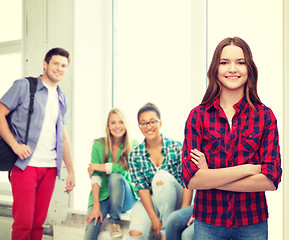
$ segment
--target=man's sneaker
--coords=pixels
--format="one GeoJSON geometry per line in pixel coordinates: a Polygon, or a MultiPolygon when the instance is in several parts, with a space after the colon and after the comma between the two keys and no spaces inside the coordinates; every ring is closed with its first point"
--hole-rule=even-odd
{"type": "Polygon", "coordinates": [[[121,229],[119,224],[116,224],[114,223],[110,225],[111,235],[112,238],[119,238],[123,236],[123,233],[121,229]]]}

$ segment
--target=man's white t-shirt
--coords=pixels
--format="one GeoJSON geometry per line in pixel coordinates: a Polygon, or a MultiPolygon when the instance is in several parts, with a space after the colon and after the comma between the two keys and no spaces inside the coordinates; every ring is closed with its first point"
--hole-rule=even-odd
{"type": "Polygon", "coordinates": [[[40,134],[38,142],[36,148],[28,165],[36,167],[56,167],[56,126],[58,117],[59,109],[59,102],[58,97],[57,86],[53,87],[43,83],[48,90],[48,94],[43,125],[40,134]]]}

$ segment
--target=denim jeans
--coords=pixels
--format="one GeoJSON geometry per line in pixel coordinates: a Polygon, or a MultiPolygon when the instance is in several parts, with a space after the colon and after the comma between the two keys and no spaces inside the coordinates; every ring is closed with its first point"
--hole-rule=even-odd
{"type": "Polygon", "coordinates": [[[194,240],[204,240],[202,239],[211,240],[267,240],[268,238],[268,229],[267,220],[258,224],[250,225],[246,226],[242,226],[234,228],[230,228],[208,224],[199,220],[195,219],[194,228],[195,226],[194,233],[194,240]]]}
{"type": "MultiPolygon", "coordinates": [[[[156,213],[159,217],[162,222],[161,236],[165,236],[166,232],[167,219],[170,214],[181,206],[182,198],[183,188],[171,174],[163,170],[159,170],[155,175],[152,182],[152,194],[151,196],[154,207],[156,213]],[[157,184],[162,181],[162,184],[157,184]]],[[[140,200],[135,205],[132,210],[131,219],[131,223],[128,231],[136,230],[142,233],[142,235],[138,237],[128,236],[127,240],[128,239],[149,239],[151,231],[151,221],[148,214],[140,200]]]]}
{"type": "Polygon", "coordinates": [[[190,240],[193,238],[194,230],[194,225],[192,224],[188,227],[187,224],[189,220],[192,215],[193,207],[193,205],[191,205],[187,207],[182,209],[179,209],[170,214],[167,221],[166,232],[166,240],[190,240]]]}
{"type": "MultiPolygon", "coordinates": [[[[100,207],[102,214],[104,220],[108,213],[110,214],[109,223],[119,223],[120,219],[120,214],[127,211],[132,208],[136,201],[133,193],[128,183],[123,176],[119,173],[112,173],[109,177],[109,198],[100,202],[100,207]]],[[[85,235],[84,240],[97,240],[102,224],[98,218],[97,224],[94,226],[95,221],[93,219],[87,226],[85,231],[85,235]]],[[[89,215],[93,208],[93,206],[88,207],[87,215],[89,215]]]]}

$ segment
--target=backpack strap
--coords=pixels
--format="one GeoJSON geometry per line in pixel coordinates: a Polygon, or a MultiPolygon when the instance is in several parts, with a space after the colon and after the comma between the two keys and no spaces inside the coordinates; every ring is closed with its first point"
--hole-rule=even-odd
{"type": "Polygon", "coordinates": [[[35,91],[36,93],[38,79],[33,77],[27,77],[28,81],[29,81],[30,91],[30,100],[28,116],[26,129],[25,140],[25,144],[27,144],[29,132],[31,116],[34,110],[34,105],[35,91]]]}
{"type": "MultiPolygon", "coordinates": [[[[27,144],[29,132],[31,116],[34,110],[34,102],[35,94],[37,87],[38,79],[33,77],[29,77],[25,78],[29,81],[30,101],[28,115],[26,130],[25,139],[25,144],[27,144]]],[[[11,171],[12,170],[8,171],[8,178],[10,182],[11,175],[11,171]]]]}

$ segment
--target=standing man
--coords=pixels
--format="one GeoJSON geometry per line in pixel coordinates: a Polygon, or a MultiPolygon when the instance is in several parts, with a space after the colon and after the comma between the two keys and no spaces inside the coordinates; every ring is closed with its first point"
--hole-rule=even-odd
{"type": "Polygon", "coordinates": [[[65,192],[69,192],[75,187],[75,182],[74,171],[71,158],[69,141],[66,128],[67,118],[67,103],[64,95],[58,85],[64,76],[69,63],[69,54],[66,50],[59,48],[54,48],[47,52],[43,64],[43,75],[39,76],[35,95],[34,106],[34,112],[32,113],[27,146],[24,142],[30,97],[29,84],[28,80],[23,78],[14,82],[12,86],[0,100],[0,134],[7,143],[18,156],[18,158],[11,172],[11,182],[13,198],[12,212],[14,220],[12,227],[12,240],[41,240],[43,233],[43,225],[45,221],[55,184],[56,176],[60,177],[60,171],[62,159],[64,160],[68,173],[66,183],[65,192]],[[13,111],[11,123],[16,136],[11,133],[5,117],[13,111]]]}

